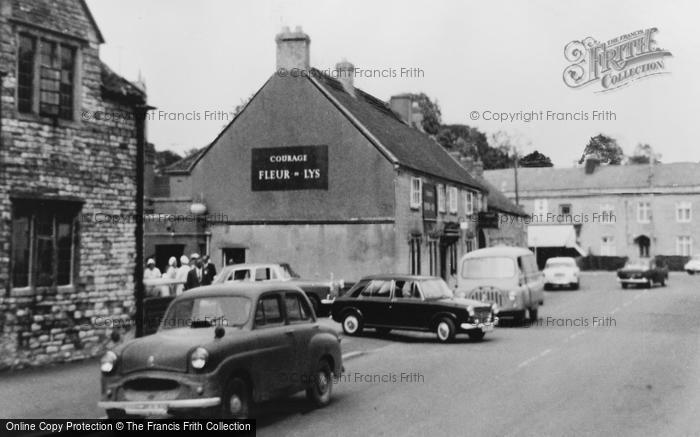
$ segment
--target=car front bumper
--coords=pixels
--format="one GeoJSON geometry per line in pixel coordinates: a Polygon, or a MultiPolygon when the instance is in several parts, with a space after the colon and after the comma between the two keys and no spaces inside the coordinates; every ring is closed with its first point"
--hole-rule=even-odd
{"type": "Polygon", "coordinates": [[[548,276],[544,279],[545,284],[556,285],[567,285],[578,282],[578,278],[574,276],[570,276],[566,275],[567,276],[548,276]]]}
{"type": "Polygon", "coordinates": [[[619,283],[632,284],[647,284],[649,280],[648,278],[619,278],[618,276],[618,281],[619,283]]]}
{"type": "Polygon", "coordinates": [[[494,326],[498,324],[498,317],[494,322],[482,323],[461,323],[459,326],[461,331],[480,331],[485,333],[487,332],[491,332],[494,330],[494,326]]]}
{"type": "Polygon", "coordinates": [[[174,410],[186,410],[208,408],[217,406],[221,404],[221,399],[218,397],[210,397],[212,398],[190,399],[164,400],[144,401],[102,401],[98,402],[98,406],[106,410],[116,409],[117,410],[122,410],[128,415],[146,416],[165,415],[174,410]]]}

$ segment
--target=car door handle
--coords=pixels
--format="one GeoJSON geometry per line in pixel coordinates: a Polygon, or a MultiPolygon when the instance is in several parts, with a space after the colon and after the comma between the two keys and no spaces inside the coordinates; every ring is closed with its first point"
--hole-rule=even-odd
{"type": "Polygon", "coordinates": [[[294,330],[288,329],[290,330],[286,330],[285,333],[287,335],[292,336],[294,334],[294,330]]]}

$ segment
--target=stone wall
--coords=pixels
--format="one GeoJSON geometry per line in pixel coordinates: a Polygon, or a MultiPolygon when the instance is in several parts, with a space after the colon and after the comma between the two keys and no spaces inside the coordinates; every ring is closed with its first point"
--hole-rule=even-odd
{"type": "Polygon", "coordinates": [[[135,207],[135,178],[136,132],[130,105],[103,98],[102,64],[99,59],[99,38],[94,28],[80,32],[76,31],[92,24],[77,1],[62,0],[21,6],[16,2],[3,2],[0,18],[1,45],[0,50],[0,68],[8,73],[2,86],[2,140],[0,154],[0,370],[74,360],[100,355],[109,343],[112,323],[129,320],[134,308],[133,279],[135,244],[134,233],[135,221],[123,218],[113,221],[113,217],[134,215],[135,207]],[[55,120],[31,114],[18,114],[16,102],[16,69],[17,33],[24,29],[43,37],[42,29],[27,27],[9,18],[21,8],[23,14],[52,14],[51,6],[61,8],[61,24],[87,40],[70,40],[80,47],[76,66],[80,98],[76,103],[75,120],[55,120]],[[73,198],[83,202],[79,221],[75,279],[67,286],[17,290],[10,285],[10,266],[12,214],[12,197],[34,196],[46,199],[73,198]],[[120,117],[94,117],[99,112],[124,115],[120,117]],[[61,3],[71,3],[71,7],[62,8],[61,3]]]}

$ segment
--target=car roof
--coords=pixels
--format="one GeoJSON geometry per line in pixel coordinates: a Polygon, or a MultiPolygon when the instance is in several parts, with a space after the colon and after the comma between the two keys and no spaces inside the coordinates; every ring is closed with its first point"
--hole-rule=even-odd
{"type": "Polygon", "coordinates": [[[420,280],[441,279],[440,277],[423,275],[397,274],[376,274],[374,275],[369,275],[362,278],[361,280],[409,280],[416,281],[420,280]]]}
{"type": "Polygon", "coordinates": [[[492,247],[480,249],[469,252],[462,257],[465,258],[472,258],[488,256],[513,256],[533,254],[529,249],[521,247],[509,246],[496,246],[492,247]]]}
{"type": "Polygon", "coordinates": [[[232,283],[214,284],[185,291],[175,299],[223,296],[245,296],[255,298],[266,292],[279,291],[302,291],[298,287],[282,282],[244,282],[242,283],[232,283]]]}
{"type": "Polygon", "coordinates": [[[234,264],[225,266],[222,270],[228,270],[244,268],[253,268],[280,266],[280,263],[241,263],[239,264],[234,264]]]}
{"type": "Polygon", "coordinates": [[[572,257],[552,257],[547,259],[547,262],[552,261],[571,261],[575,262],[575,259],[572,257]]]}

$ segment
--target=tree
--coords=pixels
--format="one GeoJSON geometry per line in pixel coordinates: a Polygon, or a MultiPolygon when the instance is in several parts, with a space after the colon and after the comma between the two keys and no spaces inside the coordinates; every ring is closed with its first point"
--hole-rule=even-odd
{"type": "Polygon", "coordinates": [[[549,157],[535,150],[535,151],[523,157],[519,160],[519,165],[522,167],[550,167],[554,166],[549,157]]]}
{"type": "Polygon", "coordinates": [[[453,125],[442,125],[435,139],[445,148],[452,151],[458,151],[463,156],[470,157],[476,161],[481,160],[486,170],[493,169],[507,168],[512,166],[514,160],[507,148],[499,146],[493,147],[489,144],[489,140],[485,134],[476,128],[465,125],[457,124],[453,125]]]}
{"type": "Polygon", "coordinates": [[[441,126],[441,110],[437,100],[432,100],[424,93],[412,94],[412,101],[418,103],[418,106],[422,115],[422,127],[425,132],[430,135],[437,135],[441,126]]]}
{"type": "Polygon", "coordinates": [[[587,156],[593,154],[598,156],[602,162],[612,165],[617,165],[621,164],[624,158],[624,154],[621,148],[615,139],[601,133],[594,137],[590,138],[578,163],[582,164],[585,160],[587,156]]]}
{"type": "Polygon", "coordinates": [[[163,150],[161,151],[155,151],[155,170],[158,171],[182,159],[180,155],[170,150],[163,150]]]}
{"type": "Polygon", "coordinates": [[[661,155],[654,153],[653,148],[649,144],[645,143],[639,143],[634,150],[633,155],[628,157],[627,162],[628,165],[645,164],[649,164],[653,160],[654,163],[660,163],[661,155]]]}
{"type": "Polygon", "coordinates": [[[185,157],[189,157],[200,152],[201,149],[197,148],[191,148],[186,151],[185,152],[185,157]]]}

